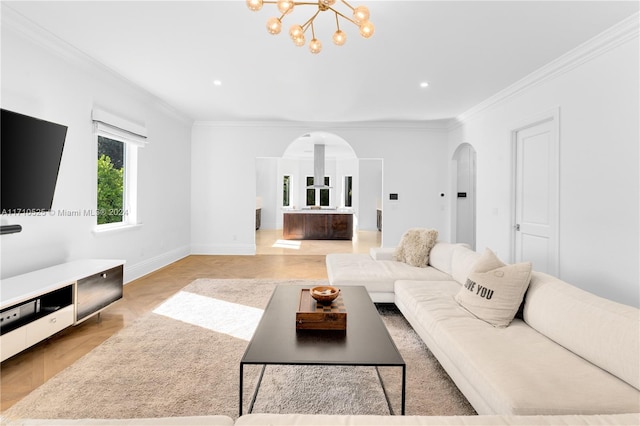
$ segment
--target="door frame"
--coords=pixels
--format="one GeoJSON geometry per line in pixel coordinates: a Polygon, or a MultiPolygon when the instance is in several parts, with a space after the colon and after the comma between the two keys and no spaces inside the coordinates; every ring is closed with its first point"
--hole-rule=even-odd
{"type": "Polygon", "coordinates": [[[516,215],[517,201],[517,137],[519,132],[542,123],[550,121],[553,134],[553,139],[554,145],[551,150],[551,161],[550,168],[554,173],[554,192],[551,201],[553,205],[550,215],[550,222],[555,232],[551,240],[553,245],[552,252],[554,259],[552,266],[552,270],[548,271],[549,274],[559,277],[560,267],[560,228],[559,230],[560,222],[560,107],[558,106],[528,118],[511,127],[510,131],[511,159],[511,224],[510,228],[511,242],[510,253],[512,261],[516,262],[516,229],[517,219],[516,215]]]}

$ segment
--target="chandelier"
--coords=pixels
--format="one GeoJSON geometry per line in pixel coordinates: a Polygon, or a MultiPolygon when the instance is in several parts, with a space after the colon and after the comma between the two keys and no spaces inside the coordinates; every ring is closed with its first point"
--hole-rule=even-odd
{"type": "Polygon", "coordinates": [[[341,46],[345,44],[347,37],[346,33],[340,29],[340,18],[352,23],[359,27],[360,35],[365,38],[371,37],[374,32],[374,26],[369,20],[369,11],[367,7],[363,6],[353,7],[344,0],[339,0],[351,10],[352,19],[334,8],[337,0],[298,1],[286,0],[246,0],[248,8],[253,11],[258,11],[262,8],[263,4],[276,4],[281,16],[269,18],[267,22],[267,31],[274,36],[281,32],[283,18],[294,10],[295,6],[314,6],[318,9],[303,25],[293,24],[288,33],[296,46],[303,46],[306,42],[305,34],[310,27],[311,29],[311,39],[309,43],[310,52],[316,54],[322,50],[322,42],[316,38],[314,27],[314,21],[321,12],[331,11],[335,16],[336,26],[336,30],[333,36],[333,41],[336,45],[341,46]]]}

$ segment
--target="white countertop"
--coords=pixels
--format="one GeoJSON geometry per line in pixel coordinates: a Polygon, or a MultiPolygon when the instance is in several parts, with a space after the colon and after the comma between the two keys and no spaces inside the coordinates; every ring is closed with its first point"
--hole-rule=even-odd
{"type": "Polygon", "coordinates": [[[321,209],[283,209],[283,213],[288,214],[352,214],[354,213],[353,209],[344,208],[338,209],[330,209],[325,208],[321,209]]]}

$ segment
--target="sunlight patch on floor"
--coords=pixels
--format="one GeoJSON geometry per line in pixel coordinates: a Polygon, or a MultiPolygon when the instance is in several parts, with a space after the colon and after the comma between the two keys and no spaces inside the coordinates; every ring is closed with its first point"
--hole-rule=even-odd
{"type": "Polygon", "coordinates": [[[192,293],[181,291],[170,298],[152,312],[190,324],[202,327],[248,341],[250,340],[256,328],[263,313],[262,309],[250,307],[192,293]]]}
{"type": "Polygon", "coordinates": [[[285,240],[278,239],[272,246],[272,247],[277,248],[282,248],[299,250],[301,246],[301,241],[297,241],[285,240]]]}

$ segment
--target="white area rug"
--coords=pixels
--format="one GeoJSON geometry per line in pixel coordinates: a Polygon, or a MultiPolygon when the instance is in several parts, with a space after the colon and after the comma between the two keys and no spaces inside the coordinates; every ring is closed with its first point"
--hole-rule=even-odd
{"type": "MultiPolygon", "coordinates": [[[[238,414],[239,363],[248,342],[275,285],[318,285],[316,281],[292,280],[228,280],[198,279],[148,314],[110,338],[78,361],[48,381],[3,414],[7,418],[133,418],[221,414],[236,418],[238,414]]],[[[389,408],[374,368],[333,367],[321,371],[316,367],[269,366],[266,371],[252,412],[355,414],[389,414],[389,408]]],[[[380,305],[379,311],[407,364],[407,400],[406,411],[408,415],[467,415],[475,412],[394,306],[380,305]]],[[[393,406],[399,400],[399,374],[381,374],[393,406]]],[[[255,372],[245,368],[245,386],[244,401],[250,401],[261,368],[255,366],[255,372]]]]}

